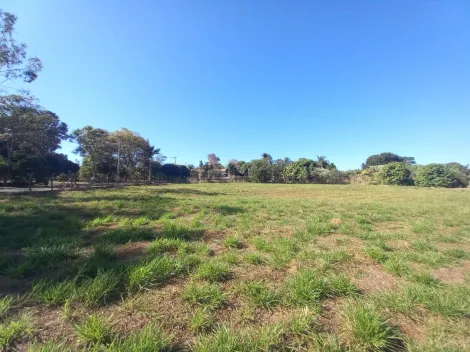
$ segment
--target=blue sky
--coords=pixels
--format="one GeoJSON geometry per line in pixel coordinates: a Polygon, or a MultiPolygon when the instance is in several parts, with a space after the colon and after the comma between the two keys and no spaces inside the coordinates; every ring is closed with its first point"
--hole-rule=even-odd
{"type": "MultiPolygon", "coordinates": [[[[316,1],[232,0],[210,1],[196,0],[140,1],[3,0],[1,7],[18,15],[16,38],[29,44],[29,53],[43,59],[44,70],[29,88],[47,109],[54,111],[73,129],[89,124],[111,130],[127,127],[148,138],[169,157],[177,156],[177,163],[195,163],[215,152],[225,164],[229,159],[250,160],[267,151],[275,158],[288,156],[293,159],[325,155],[342,169],[358,168],[368,155],[388,151],[416,158],[418,163],[458,161],[465,164],[470,163],[470,0],[396,0],[316,1]]],[[[74,158],[72,144],[64,143],[63,150],[74,158]]]]}

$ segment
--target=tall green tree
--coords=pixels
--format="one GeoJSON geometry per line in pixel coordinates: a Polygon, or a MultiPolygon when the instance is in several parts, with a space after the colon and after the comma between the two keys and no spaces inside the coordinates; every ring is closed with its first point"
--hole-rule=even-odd
{"type": "MultiPolygon", "coordinates": [[[[6,96],[0,96],[0,148],[6,160],[7,173],[12,171],[14,151],[23,150],[23,155],[36,156],[43,159],[48,153],[54,152],[60,146],[60,142],[66,138],[68,129],[67,125],[60,121],[59,117],[54,113],[43,109],[30,98],[19,95],[10,95],[6,96]]],[[[4,180],[6,183],[6,176],[4,180]]]]}
{"type": "Polygon", "coordinates": [[[96,179],[97,171],[97,166],[100,160],[102,160],[106,155],[110,153],[111,145],[110,135],[108,131],[100,128],[95,128],[89,125],[79,129],[77,129],[72,132],[71,139],[77,143],[78,145],[74,152],[84,157],[88,157],[91,164],[92,177],[96,179]]]}
{"type": "Polygon", "coordinates": [[[15,26],[17,18],[14,14],[0,10],[0,88],[6,89],[7,88],[4,84],[9,81],[13,81],[17,79],[21,79],[25,82],[30,83],[35,80],[42,69],[42,63],[37,57],[27,57],[27,47],[25,43],[18,43],[14,38],[15,26]]]}
{"type": "Polygon", "coordinates": [[[373,155],[372,155],[367,158],[366,162],[362,164],[362,168],[364,169],[368,167],[373,166],[385,165],[392,162],[402,162],[406,163],[410,165],[416,164],[415,159],[414,157],[410,157],[400,156],[396,154],[388,152],[387,152],[379,154],[373,155]]]}

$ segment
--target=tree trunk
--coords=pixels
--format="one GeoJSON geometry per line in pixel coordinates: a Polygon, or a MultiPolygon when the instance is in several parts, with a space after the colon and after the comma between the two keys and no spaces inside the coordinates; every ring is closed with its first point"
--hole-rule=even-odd
{"type": "Polygon", "coordinates": [[[118,144],[118,148],[117,163],[117,182],[121,181],[120,180],[120,157],[121,147],[121,143],[119,140],[118,144]]]}
{"type": "Polygon", "coordinates": [[[149,172],[148,181],[151,182],[152,168],[151,170],[152,164],[152,157],[150,157],[149,160],[149,172]]]}
{"type": "Polygon", "coordinates": [[[7,168],[6,173],[4,177],[4,185],[6,188],[8,180],[8,176],[10,175],[12,168],[12,162],[13,146],[11,142],[9,140],[7,143],[7,168]]]}
{"type": "Polygon", "coordinates": [[[92,176],[95,181],[96,176],[95,167],[95,162],[93,157],[92,160],[92,176]]]}

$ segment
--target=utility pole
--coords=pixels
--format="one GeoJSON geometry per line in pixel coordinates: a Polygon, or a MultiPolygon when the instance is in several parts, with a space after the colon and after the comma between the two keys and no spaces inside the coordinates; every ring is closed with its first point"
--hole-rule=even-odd
{"type": "Polygon", "coordinates": [[[177,157],[171,157],[169,158],[174,158],[174,163],[176,166],[176,163],[177,157]]]}

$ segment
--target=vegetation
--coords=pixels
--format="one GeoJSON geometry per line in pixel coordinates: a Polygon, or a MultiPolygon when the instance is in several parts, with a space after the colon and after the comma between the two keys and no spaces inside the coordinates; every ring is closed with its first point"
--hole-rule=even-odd
{"type": "Polygon", "coordinates": [[[383,184],[392,185],[409,185],[413,184],[411,168],[407,164],[400,162],[393,162],[385,165],[380,170],[378,174],[378,178],[383,184]]]}
{"type": "Polygon", "coordinates": [[[223,350],[233,346],[243,350],[258,351],[291,349],[296,350],[426,350],[430,345],[436,350],[465,350],[469,344],[470,288],[468,265],[470,254],[469,194],[467,190],[455,191],[409,187],[365,187],[358,185],[269,185],[250,183],[218,184],[203,183],[194,185],[147,186],[36,195],[0,196],[0,288],[0,340],[6,350],[74,350],[95,349],[109,351],[139,350],[145,346],[151,350],[223,350]],[[452,339],[442,339],[442,331],[451,331],[452,339]],[[409,332],[410,320],[416,328],[409,332]]]}
{"type": "Polygon", "coordinates": [[[362,166],[363,169],[373,166],[385,165],[393,162],[404,163],[411,165],[416,163],[414,157],[408,157],[400,156],[396,154],[388,152],[375,155],[371,155],[362,166]]]}

